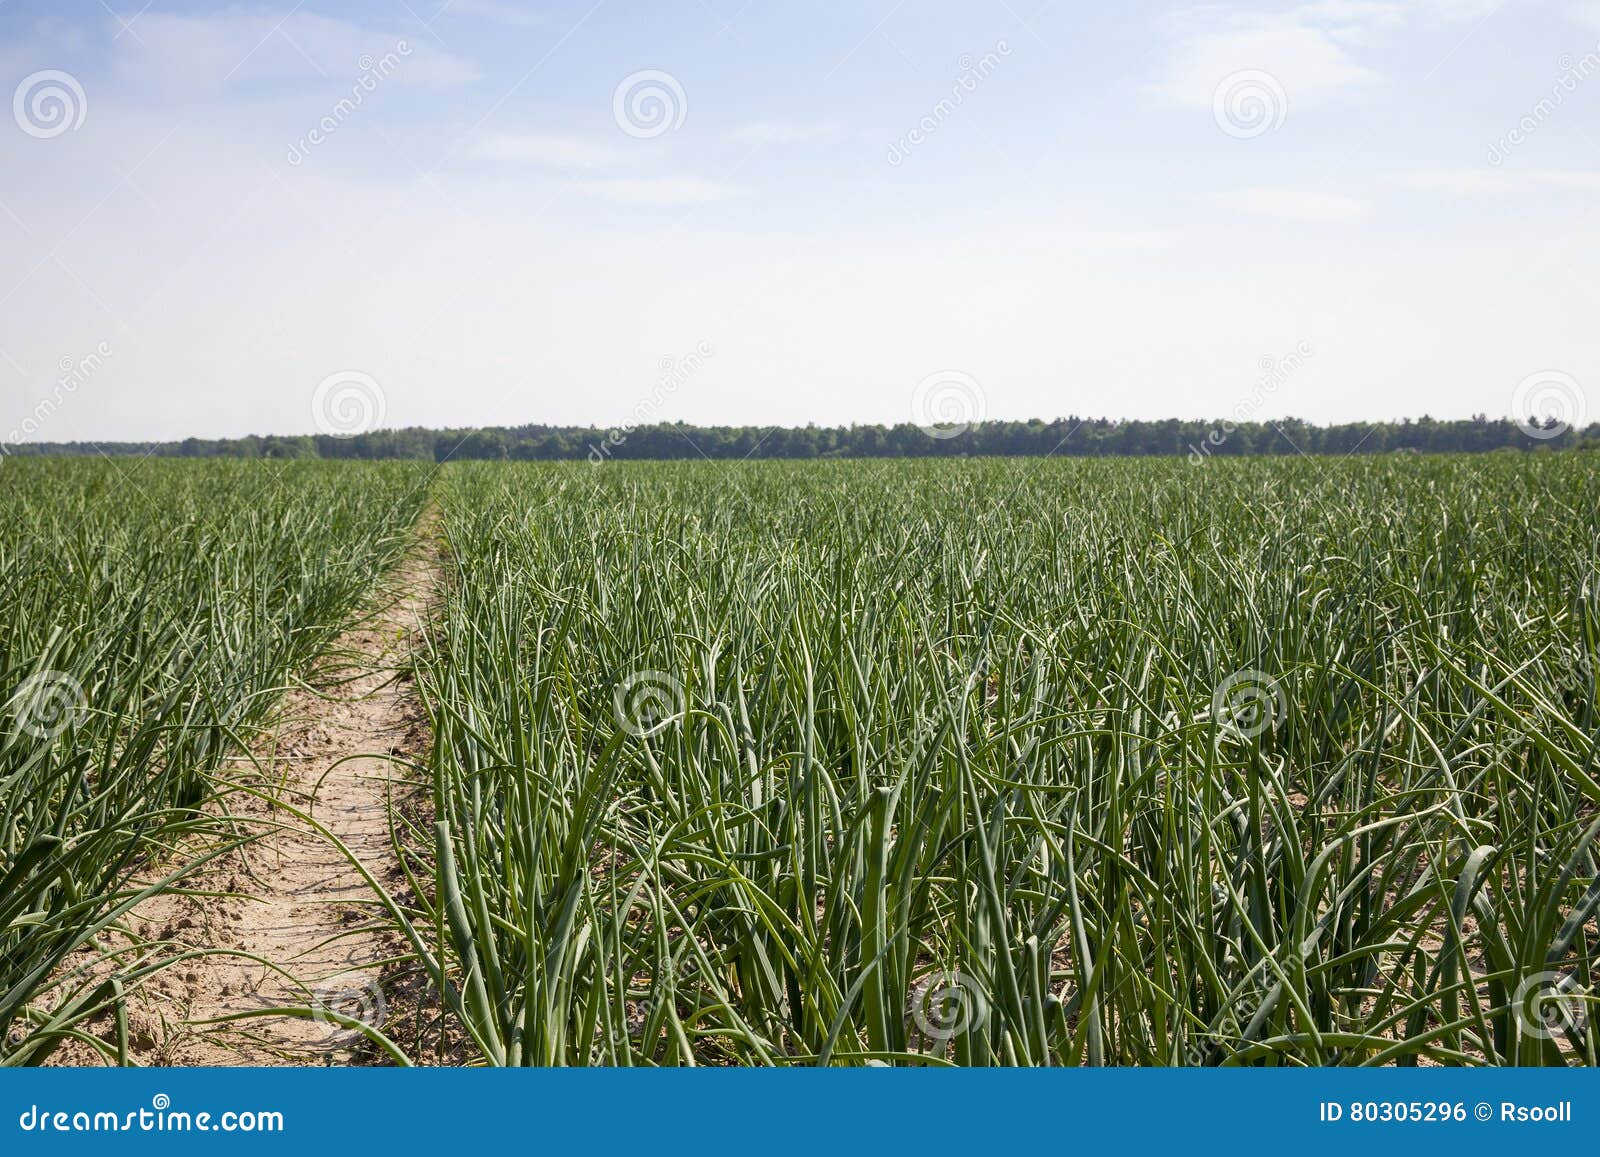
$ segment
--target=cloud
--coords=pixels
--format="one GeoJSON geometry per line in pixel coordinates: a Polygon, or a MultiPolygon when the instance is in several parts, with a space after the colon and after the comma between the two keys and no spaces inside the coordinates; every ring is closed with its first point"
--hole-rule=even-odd
{"type": "Polygon", "coordinates": [[[528,164],[562,170],[588,170],[612,166],[622,160],[623,154],[614,148],[580,137],[531,133],[494,133],[481,138],[472,148],[472,155],[486,160],[528,164]]]}
{"type": "Polygon", "coordinates": [[[147,12],[134,24],[134,33],[117,37],[111,64],[112,75],[133,89],[163,95],[205,97],[222,88],[272,82],[347,82],[366,71],[372,61],[393,53],[404,58],[392,79],[393,84],[447,87],[473,82],[482,76],[474,62],[445,51],[424,36],[390,32],[298,9],[283,11],[235,8],[204,15],[147,12]]]}
{"type": "Polygon", "coordinates": [[[1571,4],[1569,12],[1574,20],[1592,29],[1600,30],[1600,0],[1585,0],[1585,2],[1571,4]]]}
{"type": "Polygon", "coordinates": [[[572,186],[580,192],[618,204],[643,207],[682,207],[727,201],[745,195],[743,188],[692,176],[673,176],[649,178],[616,178],[578,181],[572,186]]]}
{"type": "Polygon", "coordinates": [[[1406,5],[1389,0],[1315,0],[1293,10],[1293,14],[1304,20],[1349,24],[1363,24],[1386,27],[1396,27],[1405,24],[1406,5]]]}
{"type": "Polygon", "coordinates": [[[1229,75],[1249,69],[1270,73],[1283,87],[1292,106],[1344,90],[1369,85],[1381,79],[1380,75],[1357,62],[1329,31],[1279,18],[1270,18],[1263,26],[1233,27],[1190,35],[1180,44],[1159,87],[1171,99],[1182,105],[1210,108],[1219,84],[1229,75]]]}
{"type": "Polygon", "coordinates": [[[1343,224],[1358,220],[1366,216],[1370,207],[1367,202],[1341,194],[1272,188],[1248,188],[1219,195],[1218,202],[1224,206],[1250,215],[1311,224],[1343,224]]]}
{"type": "Polygon", "coordinates": [[[1405,5],[1377,0],[1319,0],[1295,9],[1292,14],[1296,19],[1322,29],[1333,40],[1356,48],[1369,43],[1374,33],[1399,28],[1406,24],[1407,14],[1405,5]]]}
{"type": "Polygon", "coordinates": [[[832,138],[839,134],[840,126],[831,122],[768,122],[746,123],[727,134],[732,143],[750,145],[793,144],[832,138]]]}
{"type": "Polygon", "coordinates": [[[1247,69],[1270,73],[1284,89],[1292,105],[1319,102],[1331,96],[1366,87],[1382,80],[1382,76],[1352,54],[1378,36],[1419,20],[1451,23],[1481,19],[1500,7],[1502,0],[1314,0],[1297,6],[1272,12],[1229,5],[1204,5],[1181,10],[1162,19],[1161,26],[1174,43],[1164,77],[1154,87],[1179,105],[1209,107],[1222,79],[1247,69]]]}
{"type": "Polygon", "coordinates": [[[1444,22],[1461,22],[1478,21],[1507,6],[1507,0],[1416,0],[1413,6],[1421,10],[1425,15],[1444,22]]]}
{"type": "Polygon", "coordinates": [[[1153,252],[1170,250],[1182,244],[1186,236],[1181,230],[1090,230],[1077,234],[1071,242],[1081,248],[1153,252]]]}
{"type": "Polygon", "coordinates": [[[491,21],[510,26],[529,28],[543,26],[549,22],[544,14],[508,3],[502,3],[495,0],[448,0],[437,16],[478,16],[491,21]]]}
{"type": "Polygon", "coordinates": [[[1429,170],[1407,173],[1400,178],[1400,184],[1410,188],[1451,193],[1464,196],[1471,195],[1501,196],[1522,194],[1551,189],[1577,191],[1600,191],[1600,172],[1580,170],[1545,170],[1511,171],[1503,169],[1461,169],[1457,170],[1429,170]]]}

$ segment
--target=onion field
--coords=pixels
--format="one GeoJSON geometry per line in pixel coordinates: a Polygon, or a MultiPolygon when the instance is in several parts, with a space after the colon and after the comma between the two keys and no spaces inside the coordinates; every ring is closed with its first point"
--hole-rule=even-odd
{"type": "Polygon", "coordinates": [[[1148,460],[460,465],[439,480],[450,587],[420,673],[433,734],[429,817],[404,832],[423,902],[405,916],[418,957],[482,1061],[511,1065],[863,1064],[1102,1065],[1594,1064],[1600,1041],[1595,1012],[1600,801],[1596,659],[1600,644],[1600,475],[1587,455],[1211,461],[1148,460]]]}
{"type": "MultiPolygon", "coordinates": [[[[388,975],[423,983],[423,1018],[457,1045],[452,1060],[485,1065],[1594,1065],[1600,1052],[1600,472],[1588,453],[1327,458],[528,463],[6,462],[0,482],[0,1064],[39,1064],[67,1040],[126,1063],[122,1001],[175,956],[127,925],[141,899],[187,886],[197,832],[228,855],[227,800],[248,778],[252,737],[419,537],[438,542],[441,582],[411,666],[428,742],[390,816],[404,887],[374,884],[373,911],[406,945],[388,975]]],[[[405,1059],[407,1023],[366,1023],[386,1059],[405,1059]]]]}
{"type": "Polygon", "coordinates": [[[81,1041],[113,1061],[127,1057],[123,994],[179,960],[133,932],[126,915],[144,896],[182,886],[190,864],[166,854],[176,841],[209,826],[226,847],[227,828],[200,806],[232,789],[251,731],[266,719],[292,676],[311,662],[399,553],[423,500],[425,476],[412,466],[370,463],[355,467],[227,462],[186,463],[41,460],[8,461],[0,472],[0,780],[0,1065],[40,1064],[66,1040],[81,1041]],[[117,1031],[95,1036],[82,1028],[102,1014],[115,1014],[117,1031]]]}

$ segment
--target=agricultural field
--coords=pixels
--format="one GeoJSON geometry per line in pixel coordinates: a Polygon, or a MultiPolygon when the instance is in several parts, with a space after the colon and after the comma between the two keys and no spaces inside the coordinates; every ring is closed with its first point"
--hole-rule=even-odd
{"type": "Polygon", "coordinates": [[[127,1058],[124,995],[175,962],[171,953],[130,932],[126,914],[152,893],[181,887],[191,864],[165,854],[173,843],[216,821],[200,805],[232,789],[250,731],[265,720],[293,674],[311,662],[367,593],[374,574],[395,563],[423,500],[426,477],[409,464],[281,468],[241,462],[120,464],[78,459],[7,462],[0,474],[0,680],[6,717],[0,730],[0,1064],[40,1064],[68,1039],[88,1043],[111,1061],[127,1058]],[[117,1030],[101,1041],[81,1029],[106,1012],[115,1015],[117,1030]]]}
{"type": "Polygon", "coordinates": [[[436,886],[413,935],[438,928],[443,947],[427,962],[484,1059],[503,1064],[920,1063],[1071,1065],[1593,1063],[1600,771],[1596,748],[1600,476],[1586,456],[1346,460],[703,464],[544,468],[473,465],[449,471],[439,489],[450,561],[448,596],[422,682],[436,740],[431,766],[435,829],[409,833],[436,886]]]}
{"type": "MultiPolygon", "coordinates": [[[[160,947],[116,936],[116,972],[63,983],[60,971],[151,891],[182,886],[186,866],[162,858],[180,830],[209,822],[255,726],[418,536],[438,550],[439,588],[410,674],[429,738],[390,814],[404,887],[374,884],[373,911],[400,939],[389,982],[424,981],[432,1030],[453,1040],[452,1062],[499,1065],[1588,1065],[1596,1062],[1600,886],[1600,476],[1589,454],[1330,459],[975,459],[718,463],[454,463],[429,476],[403,465],[242,463],[162,466],[129,491],[106,462],[6,464],[0,518],[0,671],[15,692],[0,762],[0,970],[6,1063],[30,1063],[164,964],[160,947]],[[70,676],[66,727],[38,726],[37,675],[70,676]]],[[[407,1060],[406,1017],[357,1017],[382,1058],[407,1060]]]]}

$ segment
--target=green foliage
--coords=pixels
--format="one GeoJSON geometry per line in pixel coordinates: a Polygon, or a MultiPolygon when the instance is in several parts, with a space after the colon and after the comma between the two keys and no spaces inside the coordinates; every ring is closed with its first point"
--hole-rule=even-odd
{"type": "Polygon", "coordinates": [[[954,437],[933,437],[914,424],[798,428],[713,426],[661,423],[621,429],[535,425],[485,429],[383,430],[349,436],[266,437],[173,443],[27,444],[9,448],[9,453],[213,457],[411,458],[439,462],[510,458],[520,460],[704,460],[1022,456],[1180,456],[1195,461],[1256,455],[1378,455],[1395,452],[1545,451],[1595,443],[1600,425],[1532,438],[1509,419],[1491,420],[1481,415],[1466,420],[1423,419],[1317,426],[1293,418],[1271,422],[1079,419],[979,422],[954,437]]]}
{"type": "Polygon", "coordinates": [[[0,481],[0,1064],[38,1064],[64,1040],[76,1038],[118,1057],[79,1027],[99,1014],[120,1014],[125,993],[162,964],[128,928],[123,917],[143,895],[175,885],[185,866],[171,863],[167,851],[177,836],[211,822],[199,809],[282,693],[291,673],[307,665],[350,614],[376,574],[395,558],[423,500],[426,474],[411,466],[146,462],[125,468],[98,461],[16,461],[5,464],[0,481]]]}
{"type": "Polygon", "coordinates": [[[442,483],[452,587],[421,679],[434,729],[434,827],[410,833],[419,856],[438,867],[410,924],[421,957],[486,1061],[505,1064],[888,1063],[1044,1064],[1593,1064],[1595,1056],[1596,885],[1600,475],[1582,454],[1488,458],[1122,462],[1051,461],[451,467],[442,483]]]}

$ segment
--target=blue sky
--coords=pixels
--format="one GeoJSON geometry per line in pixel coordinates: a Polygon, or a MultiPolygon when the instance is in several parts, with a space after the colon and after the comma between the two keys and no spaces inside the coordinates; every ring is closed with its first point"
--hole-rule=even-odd
{"type": "Polygon", "coordinates": [[[318,387],[332,378],[364,382],[383,424],[618,423],[640,420],[790,424],[911,420],[920,382],[954,374],[981,415],[1348,419],[1506,412],[1529,377],[1557,375],[1591,418],[1600,412],[1600,245],[1600,0],[1317,0],[1295,4],[835,3],[420,0],[262,4],[0,2],[0,76],[14,115],[0,122],[0,432],[38,440],[163,438],[327,429],[318,387]]]}

